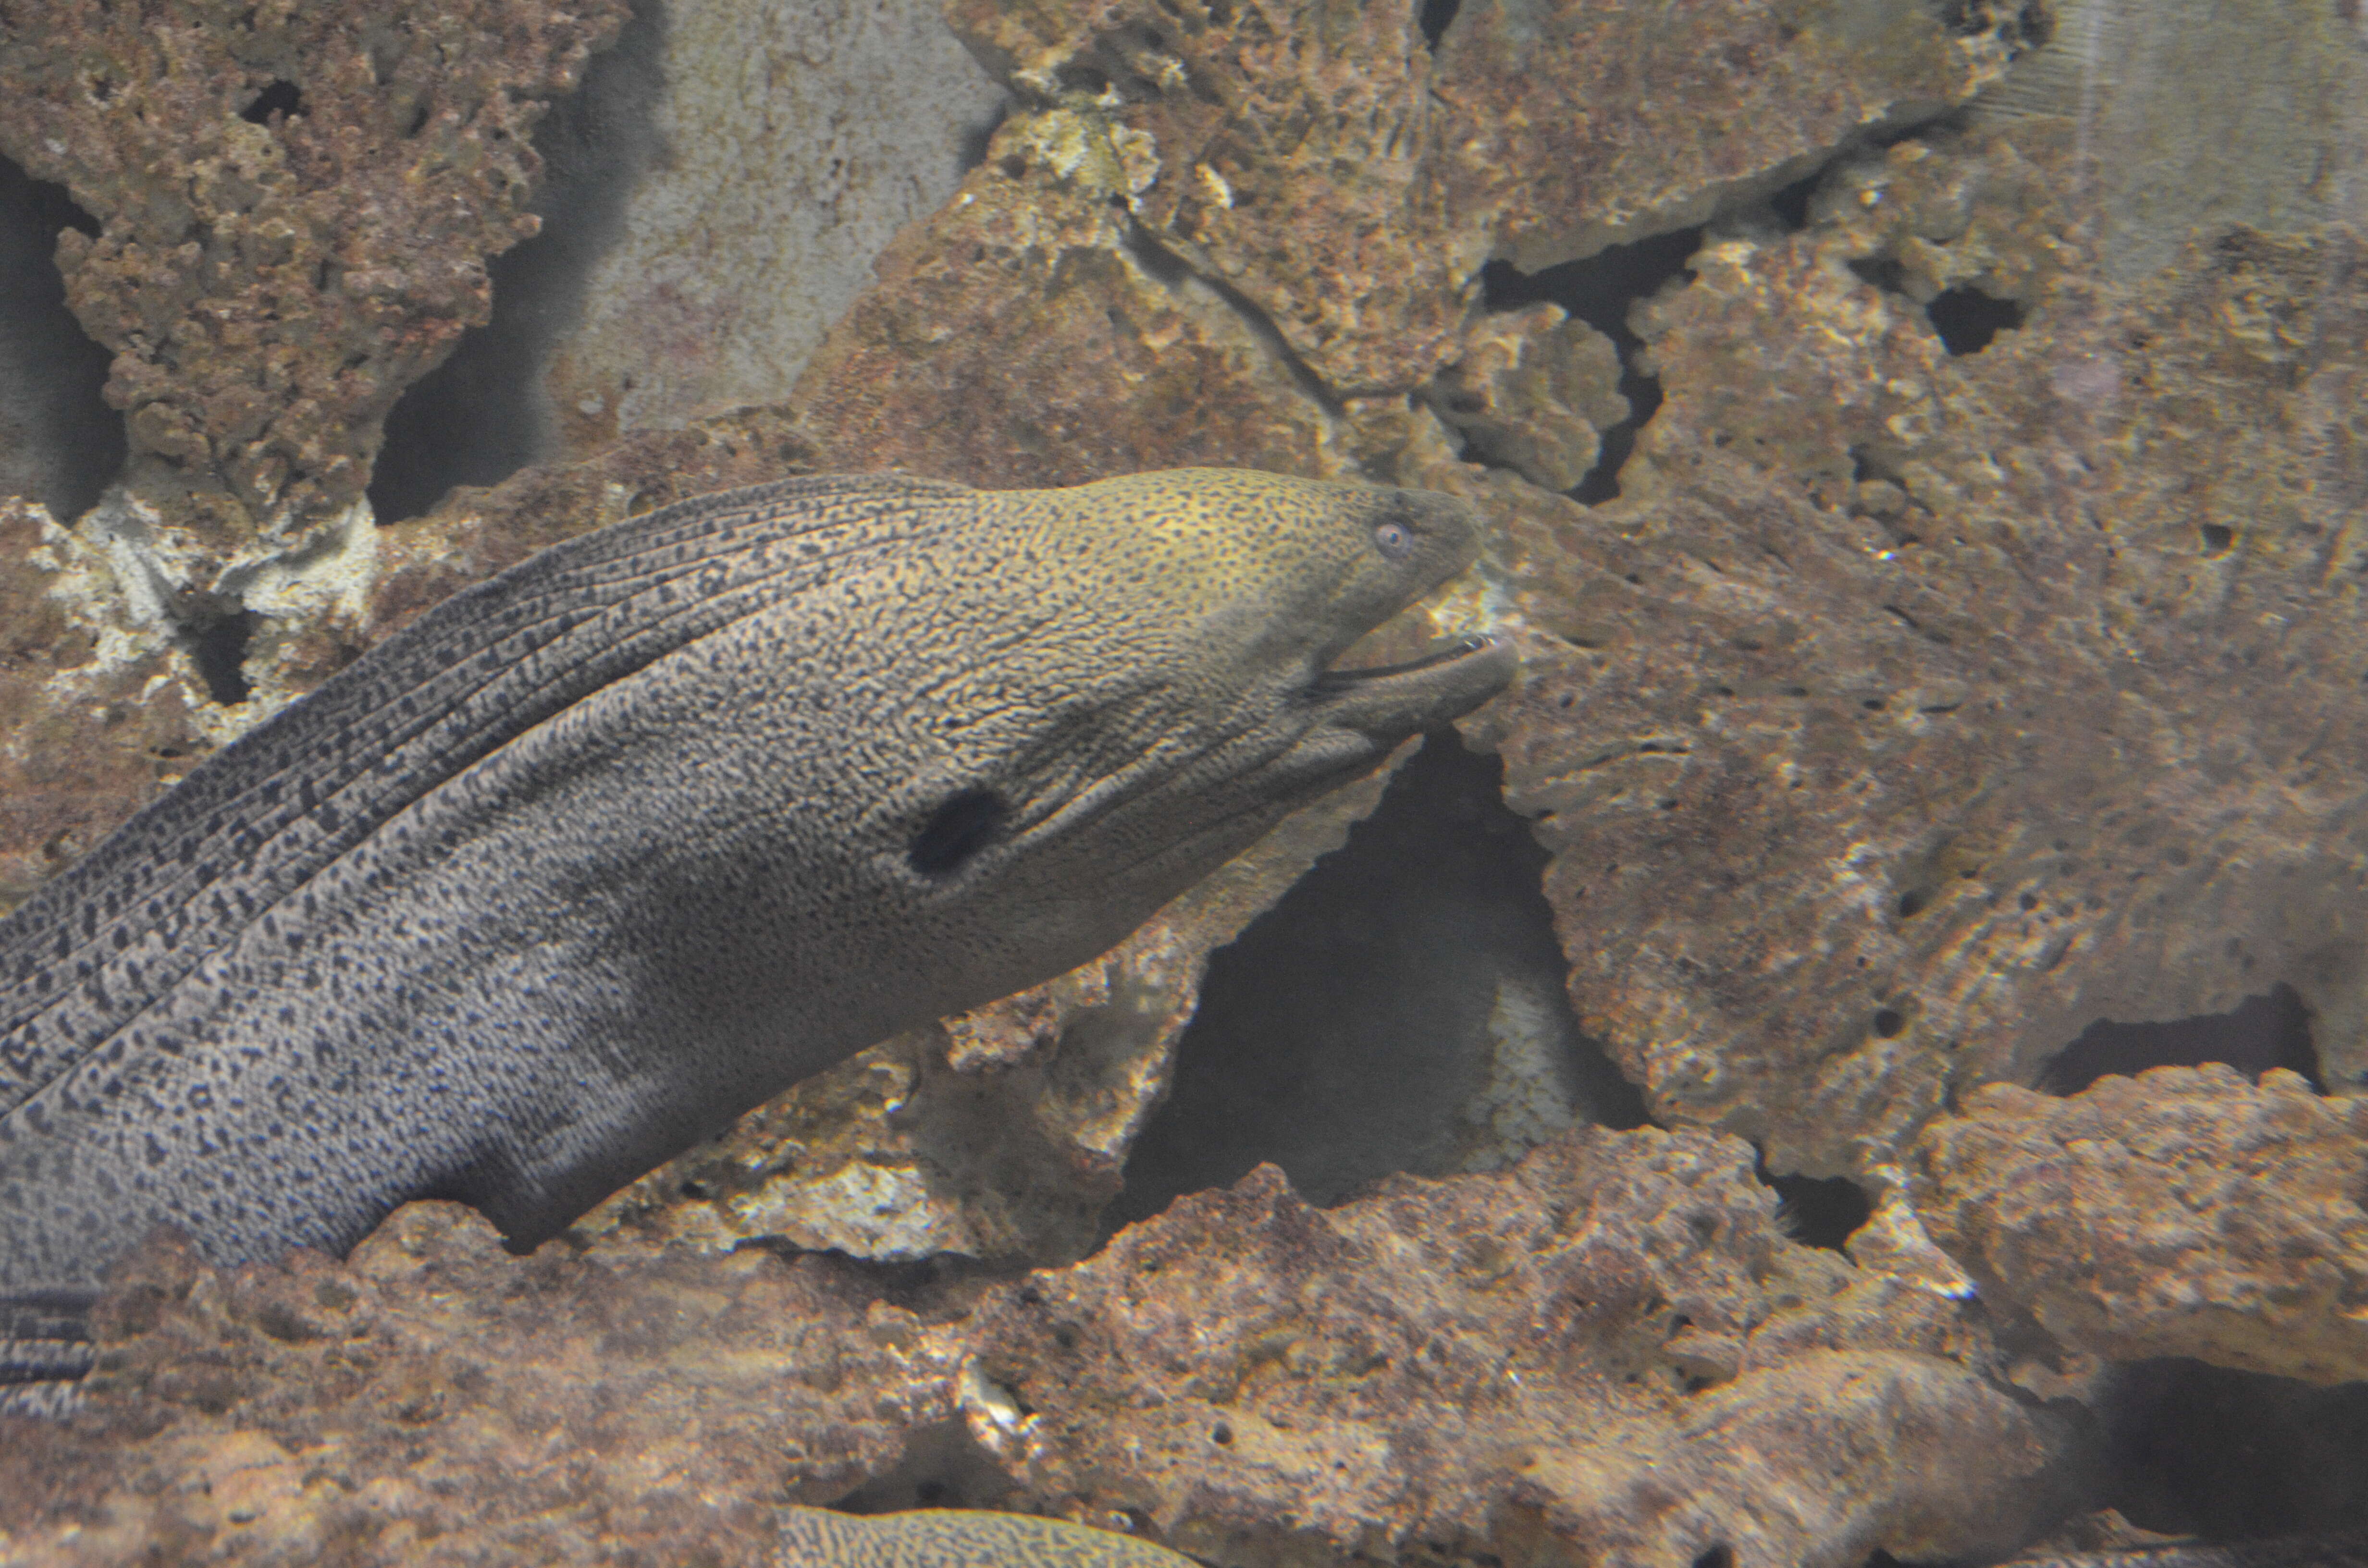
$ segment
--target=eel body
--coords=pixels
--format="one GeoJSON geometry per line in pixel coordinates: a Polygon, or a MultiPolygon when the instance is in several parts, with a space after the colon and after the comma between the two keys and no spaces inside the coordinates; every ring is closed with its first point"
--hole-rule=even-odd
{"type": "Polygon", "coordinates": [[[299,1244],[341,1255],[400,1202],[431,1195],[472,1203],[522,1247],[545,1240],[609,1192],[786,1086],[881,1038],[1030,985],[1092,957],[1297,806],[1378,764],[1401,739],[1473,709],[1510,678],[1510,648],[1484,635],[1393,671],[1331,668],[1352,641],[1472,559],[1474,517],[1448,496],[1234,471],[1146,473],[1061,491],[991,492],[894,475],[803,479],[692,499],[558,546],[448,601],[218,755],[0,923],[0,1292],[34,1314],[63,1311],[156,1225],[178,1226],[217,1264],[273,1257],[299,1244]]]}
{"type": "Polygon", "coordinates": [[[1200,1568],[1193,1558],[1129,1535],[1053,1518],[985,1510],[927,1509],[872,1516],[852,1516],[813,1507],[785,1507],[777,1511],[779,1532],[774,1561],[782,1568],[1200,1568]]]}
{"type": "MultiPolygon", "coordinates": [[[[781,1568],[1197,1568],[1195,1561],[1170,1549],[1127,1535],[1055,1519],[981,1510],[928,1509],[880,1516],[849,1516],[808,1506],[777,1510],[779,1535],[774,1562],[781,1568]]],[[[2017,1559],[2000,1568],[2368,1568],[2368,1535],[2349,1534],[2212,1545],[2167,1546],[2017,1559]]]]}

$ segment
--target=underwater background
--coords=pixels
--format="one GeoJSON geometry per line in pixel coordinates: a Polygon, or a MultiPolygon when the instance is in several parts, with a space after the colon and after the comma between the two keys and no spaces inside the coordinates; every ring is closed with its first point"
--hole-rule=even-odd
{"type": "Polygon", "coordinates": [[[0,898],[14,905],[212,753],[445,597],[553,542],[700,492],[797,474],[892,468],[998,489],[1203,463],[1439,489],[1481,508],[1485,556],[1382,643],[1489,624],[1520,647],[1515,689],[1283,826],[1091,965],[808,1079],[523,1257],[457,1204],[409,1205],[354,1253],[219,1270],[160,1240],[102,1304],[89,1396],[62,1422],[0,1417],[0,1563],[772,1562],[770,1509],[981,1506],[1087,1522],[1232,1568],[1965,1564],[2306,1535],[2291,1563],[2368,1562],[2368,12],[2355,0],[950,0],[0,1],[0,898]]]}

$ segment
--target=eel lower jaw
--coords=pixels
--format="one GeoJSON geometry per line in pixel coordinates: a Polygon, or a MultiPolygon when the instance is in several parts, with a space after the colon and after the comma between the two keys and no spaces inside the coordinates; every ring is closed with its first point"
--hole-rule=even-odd
{"type": "Polygon", "coordinates": [[[1506,687],[1517,671],[1518,656],[1510,640],[1497,633],[1460,635],[1438,644],[1417,659],[1391,665],[1321,671],[1313,683],[1311,697],[1331,725],[1357,731],[1395,744],[1399,738],[1462,717],[1506,687]]]}

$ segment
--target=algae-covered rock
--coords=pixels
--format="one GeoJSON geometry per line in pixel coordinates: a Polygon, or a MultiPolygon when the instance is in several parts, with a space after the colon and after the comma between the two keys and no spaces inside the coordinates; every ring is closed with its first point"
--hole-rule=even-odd
{"type": "Polygon", "coordinates": [[[76,1568],[148,1561],[344,1564],[571,1563],[608,1556],[755,1564],[781,1536],[773,1506],[925,1495],[1121,1528],[1146,1541],[1227,1562],[1599,1558],[1683,1568],[1723,1546],[1739,1560],[1850,1565],[1878,1548],[1904,1557],[1969,1555],[2003,1545],[2060,1502],[2053,1474],[2077,1449],[2077,1429],[1993,1385],[2000,1356],[1977,1309],[1891,1283],[1784,1237],[1748,1148],[1731,1138],[1645,1131],[1572,1134],[1505,1174],[1398,1183],[1328,1214],[1308,1208],[1269,1167],[1128,1231],[1091,1261],[1000,1281],[748,1248],[720,1259],[622,1234],[512,1257],[476,1216],[447,1203],[402,1209],[342,1263],[300,1252],[282,1263],[220,1272],[161,1240],[127,1266],[97,1313],[100,1369],[83,1414],[40,1429],[0,1416],[0,1558],[76,1568]]]}
{"type": "Polygon", "coordinates": [[[170,510],[164,522],[196,547],[176,585],[201,594],[255,548],[344,512],[361,495],[387,411],[489,311],[485,260],[535,231],[523,207],[539,165],[527,136],[549,98],[572,88],[587,57],[622,21],[621,0],[566,8],[513,4],[256,7],[199,0],[127,6],[75,0],[0,22],[0,150],[37,177],[61,183],[98,231],[65,230],[57,250],[69,303],[85,328],[116,355],[106,396],[128,415],[131,486],[170,510]]]}
{"type": "MultiPolygon", "coordinates": [[[[2302,994],[2334,1085],[2364,1083],[2359,953],[2368,832],[2353,783],[2368,767],[2353,709],[2360,639],[2361,341],[2368,274],[2348,238],[2231,234],[2127,293],[2061,267],[2071,240],[2034,233],[2044,266],[1998,222],[1884,227],[1884,210],[1946,210],[1930,193],[1993,180],[2012,191],[2063,142],[1890,153],[1879,179],[1843,175],[1854,222],[1714,238],[1636,319],[1665,394],[1614,503],[1594,510],[1502,483],[1505,583],[1533,639],[1524,689],[1497,710],[1511,801],[1538,821],[1578,1017],[1644,1085],[1660,1114],[1761,1139],[1776,1169],[1874,1174],[1953,1096],[1989,1079],[2030,1082],[2089,1024],[2220,1014],[2283,979],[2302,994]],[[2021,276],[2034,290],[2032,314],[1975,353],[1952,354],[1928,313],[1851,267],[1921,227],[1978,248],[1983,277],[2021,276]]],[[[1946,258],[1914,263],[1938,282],[1946,258]]]]}
{"type": "Polygon", "coordinates": [[[2108,1076],[2067,1098],[1998,1084],[1969,1096],[1964,1114],[1931,1125],[1915,1149],[1918,1203],[1935,1237],[1981,1275],[1998,1299],[2029,1312],[2065,1344],[2121,1362],[2174,1356],[2324,1384],[2368,1380],[2368,1099],[2328,1101],[2291,1073],[2271,1072],[2257,1087],[2225,1065],[2157,1068],[2134,1078],[2108,1076]]]}

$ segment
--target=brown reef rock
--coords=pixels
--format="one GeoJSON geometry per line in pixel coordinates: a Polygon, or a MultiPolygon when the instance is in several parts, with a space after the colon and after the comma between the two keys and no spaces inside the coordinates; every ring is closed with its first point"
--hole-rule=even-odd
{"type": "Polygon", "coordinates": [[[0,909],[13,906],[154,797],[207,747],[191,722],[186,687],[166,678],[170,658],[164,649],[127,650],[119,628],[78,618],[69,607],[72,587],[93,569],[87,554],[37,505],[0,496],[0,556],[11,564],[0,576],[0,909]]]}
{"type": "Polygon", "coordinates": [[[101,1362],[87,1415],[51,1429],[0,1417],[0,1560],[14,1563],[583,1563],[624,1547],[647,1561],[760,1563],[764,1504],[833,1500],[895,1461],[910,1428],[951,1417],[953,1365],[916,1316],[836,1264],[752,1252],[723,1260],[643,1249],[576,1259],[558,1246],[527,1259],[507,1254],[488,1223],[457,1204],[416,1204],[397,1212],[342,1264],[303,1252],[277,1266],[216,1273],[180,1247],[160,1243],[142,1254],[100,1312],[101,1362]]]}
{"type": "Polygon", "coordinates": [[[2016,1303],[2064,1343],[2117,1361],[2172,1356],[2327,1384],[2368,1379],[2368,1097],[2331,1102],[2293,1074],[2274,1070],[2257,1086],[2221,1064],[2102,1077],[2078,1095],[2059,1098],[2001,1084],[1969,1096],[1964,1115],[1929,1127],[1913,1155],[1918,1202],[1933,1237],[1975,1270],[1993,1296],[2016,1303]]]}
{"type": "Polygon", "coordinates": [[[1578,1131],[1500,1175],[1411,1179],[1326,1214],[1299,1200],[1271,1166],[1127,1232],[1092,1261],[996,1284],[950,1274],[900,1286],[846,1260],[749,1249],[718,1259],[619,1236],[579,1255],[562,1243],[515,1258],[472,1213],[439,1203],[404,1209],[342,1264],[299,1253],[283,1265],[216,1272],[168,1244],[143,1252],[101,1309],[101,1369],[85,1413],[42,1435],[0,1421],[0,1560],[77,1567],[124,1562],[561,1563],[638,1551],[643,1561],[751,1562],[770,1504],[908,1495],[916,1488],[1118,1528],[1230,1564],[1497,1560],[1523,1565],[1590,1560],[1685,1568],[1724,1542],[1739,1561],[1847,1568],[1877,1549],[1928,1558],[2003,1548],[2050,1508],[2072,1429],[1992,1382],[1998,1358],[1975,1312],[1786,1240],[1745,1144],[1711,1134],[1578,1131]]]}
{"type": "Polygon", "coordinates": [[[527,135],[549,97],[572,88],[587,55],[622,22],[623,0],[588,0],[567,8],[513,0],[450,0],[365,7],[199,0],[48,0],[0,7],[0,150],[40,178],[62,183],[99,229],[64,233],[57,255],[75,317],[117,357],[106,396],[128,415],[132,486],[212,559],[189,563],[176,585],[202,594],[255,534],[297,533],[359,499],[393,400],[488,316],[486,259],[536,231],[522,205],[540,165],[527,135]]]}
{"type": "Polygon", "coordinates": [[[1715,233],[1635,321],[1666,394],[1611,505],[1592,510],[1497,475],[1506,597],[1531,635],[1522,690],[1492,710],[1513,806],[1537,819],[1577,1017],[1645,1086],[1659,1115],[1761,1139],[1775,1169],[1879,1176],[1952,1095],[1992,1079],[2029,1083],[2089,1024],[2214,1015],[2284,982],[2306,1003],[2331,1087],[2368,1085],[2368,731],[2356,722],[2363,638],[2362,497],[2368,495],[2368,258],[2352,237],[2228,233],[2129,292],[2084,280],[2077,227],[2036,202],[2011,222],[1983,211],[1981,193],[2032,197],[2070,136],[2031,121],[2010,141],[1907,142],[1829,181],[1806,231],[1715,233]],[[2028,325],[1953,355],[1912,295],[1878,287],[1885,261],[1928,299],[1972,276],[2032,302],[2028,325]]]}
{"type": "Polygon", "coordinates": [[[1408,390],[1429,379],[1449,355],[1480,267],[1492,253],[1513,252],[1532,267],[1701,220],[1717,201],[1782,183],[1885,118],[1963,100],[2003,70],[2008,50],[1985,14],[1960,37],[1923,9],[1869,0],[1839,6],[1636,7],[1589,0],[1466,5],[1433,48],[1412,0],[1251,0],[1239,4],[1102,0],[1057,8],[951,0],[949,19],[1026,100],[1099,121],[1136,171],[1123,204],[1140,242],[1243,298],[1322,385],[1343,396],[1408,390]]]}
{"type": "Polygon", "coordinates": [[[1570,1134],[1499,1176],[1392,1179],[1377,1196],[1318,1212],[1265,1166],[1228,1190],[1190,1196],[1074,1268],[1040,1273],[984,1302],[971,1335],[981,1373],[1021,1411],[991,1436],[1030,1500],[1065,1514],[1122,1512],[1178,1548],[1228,1565],[1489,1555],[1510,1563],[1590,1562],[1683,1568],[1726,1549],[1738,1562],[1854,1565],[1878,1548],[1907,1559],[1953,1556],[2007,1544],[2057,1500],[2049,1471],[2064,1458],[2068,1433],[1984,1377],[1995,1359],[1975,1313],[1921,1290],[1904,1289],[1783,1238],[1748,1147],[1732,1139],[1649,1131],[1570,1134]]]}

